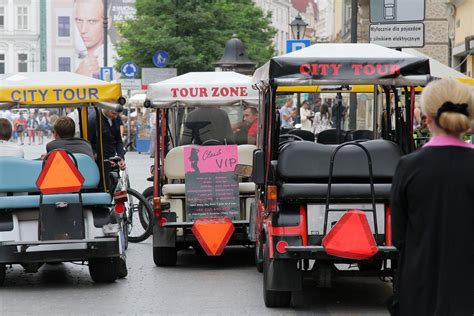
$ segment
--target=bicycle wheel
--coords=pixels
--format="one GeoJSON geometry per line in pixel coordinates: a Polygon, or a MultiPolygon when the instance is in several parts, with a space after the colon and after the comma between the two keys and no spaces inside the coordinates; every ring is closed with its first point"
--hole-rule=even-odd
{"type": "Polygon", "coordinates": [[[133,189],[127,188],[128,200],[126,203],[126,214],[125,223],[128,229],[128,241],[136,243],[146,240],[152,233],[153,227],[151,219],[152,219],[153,213],[151,206],[147,202],[145,198],[140,193],[133,189]]]}
{"type": "MultiPolygon", "coordinates": [[[[153,210],[153,192],[154,188],[153,187],[149,187],[143,191],[142,194],[145,199],[152,208],[153,210]]],[[[145,216],[143,216],[147,214],[145,212],[141,212],[140,215],[140,220],[142,224],[144,227],[148,225],[149,221],[149,218],[145,216]]]]}

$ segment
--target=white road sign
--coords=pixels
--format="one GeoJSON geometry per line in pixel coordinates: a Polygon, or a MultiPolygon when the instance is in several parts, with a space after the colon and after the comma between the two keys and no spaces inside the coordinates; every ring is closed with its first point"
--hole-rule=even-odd
{"type": "Polygon", "coordinates": [[[119,79],[118,82],[120,83],[123,90],[141,90],[142,88],[142,84],[141,79],[119,79]]]}
{"type": "Polygon", "coordinates": [[[387,24],[370,24],[370,43],[376,44],[391,48],[399,48],[422,47],[424,46],[424,23],[401,23],[387,24]]]}
{"type": "Polygon", "coordinates": [[[370,0],[370,19],[371,23],[385,23],[404,22],[423,21],[425,17],[425,0],[370,0]]]}
{"type": "Polygon", "coordinates": [[[177,76],[177,69],[175,68],[142,68],[142,81],[145,85],[158,82],[172,78],[177,76]]]}

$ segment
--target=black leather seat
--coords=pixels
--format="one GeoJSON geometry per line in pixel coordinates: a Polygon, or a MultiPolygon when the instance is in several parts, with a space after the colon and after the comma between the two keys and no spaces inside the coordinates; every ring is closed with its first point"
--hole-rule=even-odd
{"type": "MultiPolygon", "coordinates": [[[[306,142],[295,142],[287,145],[279,154],[277,169],[277,175],[280,185],[280,198],[287,200],[306,200],[310,201],[326,199],[328,178],[329,178],[330,159],[337,145],[328,145],[306,142]]],[[[366,200],[371,198],[368,163],[367,158],[363,150],[355,146],[348,146],[343,148],[337,153],[334,164],[332,193],[331,197],[339,199],[362,199],[366,200]]],[[[373,175],[376,199],[389,199],[392,179],[402,151],[395,143],[384,140],[372,140],[361,143],[371,154],[373,175]]]]}
{"type": "Polygon", "coordinates": [[[315,140],[315,135],[310,131],[298,129],[296,129],[288,131],[288,134],[294,135],[299,137],[306,141],[314,142],[315,140]]]}
{"type": "Polygon", "coordinates": [[[334,144],[339,144],[345,141],[346,136],[348,132],[349,131],[341,130],[340,133],[340,137],[338,140],[337,134],[337,130],[335,129],[329,129],[320,132],[317,137],[317,142],[321,144],[325,144],[329,145],[334,144]]]}
{"type": "Polygon", "coordinates": [[[345,140],[346,142],[350,141],[359,140],[371,140],[374,138],[373,135],[373,131],[369,130],[356,130],[352,131],[349,131],[346,135],[345,140]]]}

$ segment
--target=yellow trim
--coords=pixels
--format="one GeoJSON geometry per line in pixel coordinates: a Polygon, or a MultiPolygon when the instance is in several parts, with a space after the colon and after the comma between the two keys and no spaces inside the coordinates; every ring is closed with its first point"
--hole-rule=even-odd
{"type": "Polygon", "coordinates": [[[121,96],[121,85],[118,83],[105,83],[107,84],[95,85],[61,86],[16,86],[0,87],[0,102],[13,103],[24,105],[39,105],[43,104],[54,105],[61,105],[96,102],[116,102],[121,96]]]}
{"type": "Polygon", "coordinates": [[[88,108],[86,107],[82,107],[80,110],[81,120],[82,138],[88,140],[88,108]]]}
{"type": "MultiPolygon", "coordinates": [[[[277,86],[277,93],[335,93],[339,92],[344,93],[374,93],[373,85],[355,85],[351,86],[351,90],[321,90],[321,86],[316,85],[312,86],[277,86]]],[[[460,81],[467,84],[474,85],[474,78],[455,78],[460,81]]],[[[415,92],[420,92],[424,89],[419,86],[415,88],[415,92]]]]}

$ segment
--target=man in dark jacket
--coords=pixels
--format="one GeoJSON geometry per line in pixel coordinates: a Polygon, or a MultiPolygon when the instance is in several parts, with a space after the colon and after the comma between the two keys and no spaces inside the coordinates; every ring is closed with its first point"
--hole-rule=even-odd
{"type": "MultiPolygon", "coordinates": [[[[99,111],[102,129],[102,139],[103,159],[107,159],[118,156],[123,159],[119,162],[119,166],[123,171],[126,167],[124,158],[125,154],[125,151],[120,128],[123,124],[117,112],[109,110],[99,111]]],[[[88,121],[88,138],[95,153],[97,153],[97,125],[99,122],[95,110],[89,114],[88,121]]]]}
{"type": "Polygon", "coordinates": [[[57,149],[63,149],[68,151],[72,153],[78,153],[87,155],[94,159],[93,151],[90,143],[83,139],[74,137],[75,133],[75,122],[70,118],[66,116],[57,119],[54,125],[53,130],[53,134],[54,140],[48,143],[46,147],[47,152],[57,149]]]}

